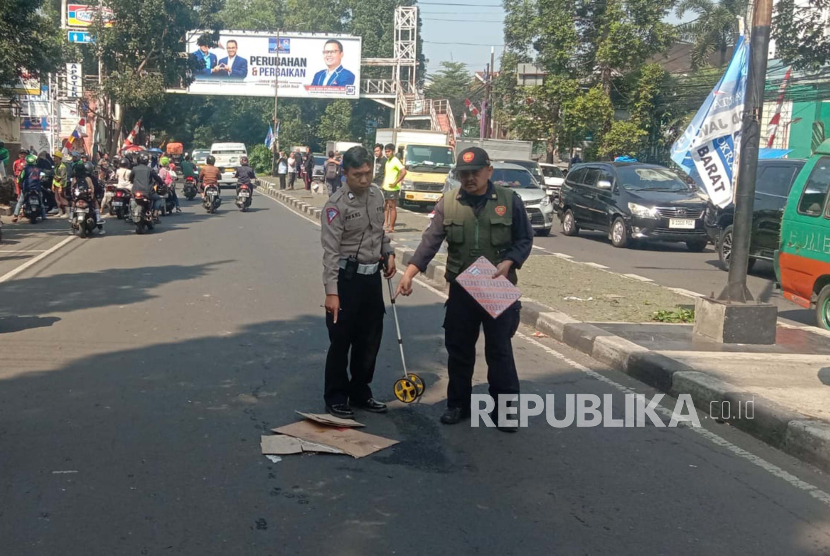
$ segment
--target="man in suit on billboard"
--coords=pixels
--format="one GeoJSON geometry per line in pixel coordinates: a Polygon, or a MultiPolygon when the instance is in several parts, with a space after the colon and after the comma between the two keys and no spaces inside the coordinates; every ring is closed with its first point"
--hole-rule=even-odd
{"type": "Polygon", "coordinates": [[[343,47],[341,42],[337,40],[331,39],[325,43],[323,53],[325,62],[327,69],[317,72],[314,77],[311,86],[320,86],[343,87],[355,84],[355,75],[350,71],[344,68],[341,63],[343,56],[343,47]]]}
{"type": "Polygon", "coordinates": [[[196,75],[211,75],[213,70],[217,67],[217,56],[209,51],[209,46],[206,44],[199,44],[199,49],[190,55],[196,60],[199,68],[196,72],[196,75]]]}
{"type": "Polygon", "coordinates": [[[229,56],[219,60],[218,66],[211,71],[219,77],[227,77],[240,79],[244,79],[248,74],[248,65],[246,59],[237,56],[238,46],[236,40],[231,39],[226,42],[226,49],[229,56]]]}

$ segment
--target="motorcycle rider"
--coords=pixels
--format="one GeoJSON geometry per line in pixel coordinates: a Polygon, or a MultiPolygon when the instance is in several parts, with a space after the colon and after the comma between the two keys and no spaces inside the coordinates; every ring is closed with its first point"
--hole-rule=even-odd
{"type": "Polygon", "coordinates": [[[249,160],[247,156],[242,156],[240,159],[240,165],[236,170],[238,181],[236,191],[238,196],[241,185],[247,185],[252,192],[253,190],[253,181],[256,177],[254,170],[249,165],[249,160]]]}
{"type": "Polygon", "coordinates": [[[159,176],[167,187],[168,194],[175,204],[177,213],[181,212],[178,199],[175,188],[175,182],[177,177],[168,157],[165,156],[160,159],[160,165],[159,176]]]}
{"type": "Polygon", "coordinates": [[[120,166],[116,172],[117,188],[132,191],[132,185],[130,181],[130,161],[126,158],[120,159],[120,166]]]}
{"type": "Polygon", "coordinates": [[[14,211],[12,222],[17,222],[21,210],[27,194],[31,191],[36,191],[39,198],[43,221],[46,220],[47,214],[40,183],[40,169],[36,167],[37,158],[30,153],[26,158],[26,165],[18,176],[17,181],[20,191],[14,211]]]}
{"type": "Polygon", "coordinates": [[[93,211],[100,235],[106,234],[103,228],[104,223],[101,217],[98,193],[99,186],[95,177],[95,172],[94,165],[88,162],[84,164],[83,160],[80,160],[72,166],[72,179],[68,198],[71,205],[74,201],[74,189],[82,184],[86,186],[91,193],[91,200],[93,211]]]}
{"type": "Polygon", "coordinates": [[[137,161],[138,163],[130,172],[129,178],[132,185],[133,194],[140,193],[147,197],[151,200],[152,216],[154,221],[158,222],[159,205],[161,200],[156,190],[157,186],[162,186],[163,182],[157,173],[148,165],[150,161],[149,156],[145,153],[141,153],[138,157],[137,161]]]}
{"type": "Polygon", "coordinates": [[[203,201],[205,198],[205,190],[207,186],[215,186],[217,190],[217,199],[220,195],[221,189],[219,186],[219,181],[221,178],[221,172],[215,165],[215,157],[211,155],[207,157],[206,164],[200,170],[198,178],[202,199],[203,201]]]}

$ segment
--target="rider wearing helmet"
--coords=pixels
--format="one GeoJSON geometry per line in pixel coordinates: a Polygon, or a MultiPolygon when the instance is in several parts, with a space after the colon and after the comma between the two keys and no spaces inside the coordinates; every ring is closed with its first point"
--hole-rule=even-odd
{"type": "Polygon", "coordinates": [[[37,159],[34,155],[30,154],[25,159],[26,165],[18,176],[17,181],[20,191],[17,203],[14,210],[13,222],[17,222],[19,214],[27,194],[33,191],[37,192],[40,201],[40,205],[43,219],[46,220],[46,208],[43,197],[40,182],[40,169],[36,167],[37,159]]]}
{"type": "Polygon", "coordinates": [[[218,192],[222,192],[219,183],[221,176],[221,172],[215,165],[215,156],[207,156],[206,165],[202,167],[199,173],[199,181],[203,200],[204,198],[204,189],[208,186],[215,186],[218,192]]]}
{"type": "Polygon", "coordinates": [[[149,156],[145,153],[138,154],[137,165],[130,171],[130,180],[133,185],[132,189],[134,194],[139,192],[152,200],[152,215],[154,220],[158,222],[158,215],[160,198],[155,188],[163,185],[163,182],[157,173],[148,165],[150,161],[149,156]]]}
{"type": "Polygon", "coordinates": [[[63,154],[60,150],[56,150],[53,155],[53,159],[56,165],[55,173],[52,186],[56,201],[61,211],[60,217],[64,217],[68,215],[66,208],[68,203],[64,194],[64,189],[68,182],[68,170],[67,165],[63,160],[63,154]]]}
{"type": "Polygon", "coordinates": [[[177,178],[174,170],[174,166],[170,163],[170,159],[166,156],[162,156],[159,161],[160,165],[159,176],[167,187],[167,193],[170,199],[172,199],[176,208],[177,213],[181,212],[178,198],[175,189],[175,182],[177,178]]]}
{"type": "Polygon", "coordinates": [[[100,234],[104,235],[103,224],[100,212],[100,205],[98,199],[94,164],[86,163],[82,160],[79,160],[72,165],[72,178],[67,197],[70,203],[73,204],[75,199],[75,190],[82,186],[91,192],[91,198],[92,206],[100,234]]]}
{"type": "Polygon", "coordinates": [[[238,196],[240,185],[244,184],[253,190],[253,181],[256,177],[254,170],[249,165],[249,161],[247,156],[242,156],[240,159],[240,165],[236,170],[238,181],[236,190],[238,196]]]}

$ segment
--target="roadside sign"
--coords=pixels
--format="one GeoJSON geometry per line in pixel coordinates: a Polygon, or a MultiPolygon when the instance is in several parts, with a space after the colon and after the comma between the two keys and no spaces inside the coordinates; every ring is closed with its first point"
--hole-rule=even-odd
{"type": "Polygon", "coordinates": [[[69,98],[81,98],[83,93],[82,74],[82,68],[80,63],[66,63],[66,83],[67,91],[66,96],[69,98]]]}
{"type": "Polygon", "coordinates": [[[73,43],[77,43],[86,44],[93,43],[94,41],[89,33],[84,31],[68,31],[68,38],[69,42],[73,43]]]}

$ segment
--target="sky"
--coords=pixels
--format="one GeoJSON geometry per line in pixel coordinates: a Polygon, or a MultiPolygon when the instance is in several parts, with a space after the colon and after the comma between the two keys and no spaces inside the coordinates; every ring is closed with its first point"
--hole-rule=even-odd
{"type": "MultiPolygon", "coordinates": [[[[423,23],[422,32],[424,54],[428,60],[426,73],[430,74],[439,70],[441,61],[454,61],[466,63],[470,71],[483,71],[490,58],[491,46],[495,47],[495,66],[498,71],[500,65],[499,58],[503,51],[503,24],[505,13],[500,0],[444,0],[419,0],[420,15],[423,23]]],[[[673,23],[680,22],[672,13],[666,20],[673,23]]],[[[693,14],[687,13],[682,21],[693,19],[693,14]]]]}
{"type": "Polygon", "coordinates": [[[504,12],[500,0],[445,0],[419,0],[420,15],[423,23],[422,32],[424,54],[428,60],[426,71],[430,74],[440,69],[440,61],[454,61],[467,63],[469,71],[483,71],[489,62],[491,46],[495,46],[496,68],[499,67],[499,58],[503,51],[503,30],[504,12]]]}

